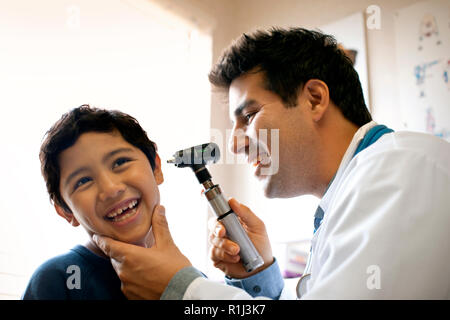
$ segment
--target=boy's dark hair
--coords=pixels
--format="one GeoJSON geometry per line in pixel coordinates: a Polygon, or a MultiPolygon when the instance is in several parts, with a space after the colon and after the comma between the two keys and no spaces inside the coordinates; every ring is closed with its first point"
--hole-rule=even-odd
{"type": "Polygon", "coordinates": [[[140,149],[147,156],[153,171],[155,167],[155,160],[157,147],[155,143],[151,141],[136,119],[122,112],[95,108],[88,105],[83,105],[64,114],[47,132],[41,147],[39,156],[41,164],[41,171],[44,178],[51,201],[62,207],[69,212],[72,212],[61,196],[59,188],[60,180],[60,170],[58,158],[61,152],[75,144],[80,135],[87,132],[112,132],[117,130],[127,142],[140,149]]]}
{"type": "Polygon", "coordinates": [[[362,90],[358,75],[349,59],[338,47],[335,39],[331,36],[322,33],[301,28],[293,28],[287,29],[273,28],[268,31],[257,31],[249,35],[245,34],[233,43],[229,48],[225,50],[220,60],[210,71],[209,79],[212,84],[221,88],[228,89],[233,80],[250,71],[262,72],[265,79],[265,87],[279,96],[287,108],[296,106],[299,90],[309,79],[319,79],[325,82],[329,89],[331,99],[341,111],[345,118],[359,126],[371,121],[371,116],[365,104],[362,90]]]}

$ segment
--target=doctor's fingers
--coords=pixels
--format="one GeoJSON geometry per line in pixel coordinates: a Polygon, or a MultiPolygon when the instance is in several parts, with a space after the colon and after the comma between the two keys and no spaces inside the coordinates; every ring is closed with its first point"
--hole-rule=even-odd
{"type": "Polygon", "coordinates": [[[219,249],[217,250],[221,250],[230,255],[236,255],[239,253],[240,249],[239,245],[232,241],[227,238],[221,238],[217,237],[213,234],[210,234],[209,238],[209,242],[212,246],[213,247],[219,249]]]}
{"type": "Polygon", "coordinates": [[[266,230],[264,222],[248,207],[240,203],[234,198],[230,198],[229,202],[228,202],[230,206],[233,211],[238,217],[240,222],[245,230],[255,232],[253,233],[262,234],[266,233],[266,230]]]}
{"type": "Polygon", "coordinates": [[[210,251],[210,258],[215,266],[219,263],[236,263],[240,260],[240,256],[238,254],[234,255],[228,253],[222,249],[214,246],[211,246],[210,251]]]}
{"type": "Polygon", "coordinates": [[[218,237],[222,238],[226,236],[226,232],[225,228],[221,222],[217,221],[217,218],[215,217],[211,217],[208,221],[208,228],[210,235],[214,235],[218,237]]]}

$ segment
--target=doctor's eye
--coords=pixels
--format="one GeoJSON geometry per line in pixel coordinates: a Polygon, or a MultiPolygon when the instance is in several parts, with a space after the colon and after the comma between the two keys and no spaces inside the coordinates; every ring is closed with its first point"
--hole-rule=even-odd
{"type": "Polygon", "coordinates": [[[253,112],[249,113],[244,116],[247,123],[251,122],[251,121],[256,114],[258,112],[253,112]]]}

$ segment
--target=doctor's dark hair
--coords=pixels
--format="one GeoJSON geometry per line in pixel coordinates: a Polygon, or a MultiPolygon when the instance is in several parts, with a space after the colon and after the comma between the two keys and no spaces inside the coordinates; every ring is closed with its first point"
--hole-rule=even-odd
{"type": "Polygon", "coordinates": [[[286,107],[296,107],[298,94],[303,85],[310,79],[318,79],[324,81],[329,88],[330,98],[348,120],[359,126],[371,121],[371,116],[365,104],[362,90],[358,75],[353,67],[353,63],[338,46],[335,39],[331,36],[322,33],[301,28],[293,28],[287,29],[273,28],[268,31],[259,30],[251,34],[244,34],[225,50],[218,62],[211,70],[209,76],[210,82],[217,87],[228,90],[233,80],[249,72],[262,72],[265,80],[265,88],[279,96],[286,107]]]}
{"type": "Polygon", "coordinates": [[[129,115],[118,111],[95,108],[88,105],[82,105],[66,113],[48,130],[46,134],[40,150],[39,156],[41,164],[41,172],[44,178],[51,202],[55,203],[69,212],[72,212],[63,199],[61,195],[59,187],[60,183],[60,176],[59,155],[65,150],[75,144],[77,140],[83,133],[94,132],[109,133],[117,130],[126,141],[132,145],[140,149],[147,157],[153,170],[155,169],[155,160],[157,149],[156,144],[149,139],[146,133],[139,124],[137,120],[129,115]]]}

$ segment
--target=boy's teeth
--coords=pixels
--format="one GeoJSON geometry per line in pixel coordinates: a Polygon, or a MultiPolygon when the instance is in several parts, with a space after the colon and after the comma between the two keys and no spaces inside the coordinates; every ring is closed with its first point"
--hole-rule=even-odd
{"type": "Polygon", "coordinates": [[[119,209],[116,211],[107,215],[108,218],[113,218],[117,216],[118,215],[122,214],[125,210],[133,208],[137,204],[137,200],[131,201],[129,205],[119,209]]]}
{"type": "Polygon", "coordinates": [[[124,215],[114,219],[115,222],[119,222],[125,220],[129,217],[133,215],[136,211],[136,209],[133,209],[133,210],[129,212],[124,215]]]}

